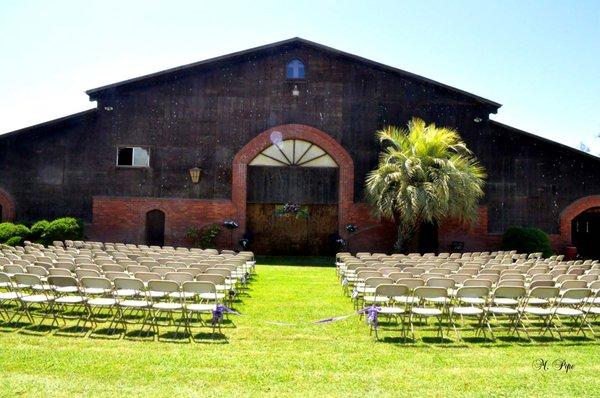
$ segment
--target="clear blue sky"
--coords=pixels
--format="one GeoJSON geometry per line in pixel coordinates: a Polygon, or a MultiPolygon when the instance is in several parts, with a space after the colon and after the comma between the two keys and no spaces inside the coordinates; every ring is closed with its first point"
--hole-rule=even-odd
{"type": "Polygon", "coordinates": [[[504,104],[494,119],[575,147],[584,142],[596,153],[600,153],[600,56],[600,1],[522,1],[325,1],[111,1],[23,1],[0,0],[0,134],[93,107],[83,90],[176,66],[292,37],[298,36],[434,79],[504,104]]]}

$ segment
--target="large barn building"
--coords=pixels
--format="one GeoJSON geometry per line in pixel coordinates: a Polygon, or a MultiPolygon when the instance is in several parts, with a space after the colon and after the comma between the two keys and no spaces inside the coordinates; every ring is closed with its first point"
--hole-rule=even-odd
{"type": "Polygon", "coordinates": [[[414,116],[436,124],[456,128],[487,170],[488,180],[478,222],[471,227],[446,222],[439,232],[439,250],[446,251],[454,240],[464,242],[465,251],[498,248],[502,233],[512,225],[535,226],[547,231],[557,251],[574,244],[586,255],[598,254],[598,245],[592,241],[600,235],[600,159],[489,119],[489,115],[498,111],[500,104],[429,79],[306,40],[295,38],[88,90],[89,99],[98,103],[95,109],[0,135],[0,212],[2,220],[37,220],[69,215],[84,219],[89,240],[186,245],[186,229],[234,219],[240,228],[220,236],[220,245],[235,243],[244,233],[251,238],[251,248],[258,253],[325,253],[331,250],[331,236],[349,237],[345,225],[355,223],[360,229],[349,238],[352,250],[391,251],[395,237],[395,226],[373,218],[365,201],[364,182],[366,174],[376,166],[380,148],[373,137],[376,130],[388,124],[403,126],[414,116]],[[275,206],[290,202],[308,207],[308,218],[276,217],[275,206]]]}

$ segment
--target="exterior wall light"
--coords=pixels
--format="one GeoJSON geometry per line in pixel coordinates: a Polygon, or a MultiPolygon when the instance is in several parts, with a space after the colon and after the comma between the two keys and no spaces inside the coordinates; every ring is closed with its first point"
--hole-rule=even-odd
{"type": "Polygon", "coordinates": [[[294,97],[298,97],[300,94],[300,92],[297,85],[294,85],[292,92],[292,94],[294,97]]]}
{"type": "Polygon", "coordinates": [[[483,119],[479,117],[475,117],[474,120],[475,123],[479,123],[483,121],[483,119]]]}
{"type": "Polygon", "coordinates": [[[189,168],[189,172],[192,183],[197,184],[200,180],[202,172],[202,169],[197,167],[195,167],[190,169],[189,168]]]}

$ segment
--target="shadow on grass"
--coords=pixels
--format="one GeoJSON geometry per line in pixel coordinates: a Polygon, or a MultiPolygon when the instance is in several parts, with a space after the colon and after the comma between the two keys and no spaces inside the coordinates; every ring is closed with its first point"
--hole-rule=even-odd
{"type": "Polygon", "coordinates": [[[273,265],[296,266],[328,267],[335,267],[335,257],[321,256],[256,256],[257,265],[273,265]]]}
{"type": "Polygon", "coordinates": [[[110,328],[106,327],[104,328],[98,328],[92,330],[88,337],[94,339],[99,339],[116,340],[120,339],[123,334],[125,333],[125,329],[121,328],[110,328]]]}

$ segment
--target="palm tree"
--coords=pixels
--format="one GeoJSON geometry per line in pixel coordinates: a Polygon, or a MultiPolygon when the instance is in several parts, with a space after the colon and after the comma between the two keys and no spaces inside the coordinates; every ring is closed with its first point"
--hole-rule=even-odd
{"type": "Polygon", "coordinates": [[[448,128],[441,128],[414,117],[408,124],[408,129],[389,126],[377,132],[377,138],[383,147],[377,168],[369,173],[366,179],[366,193],[376,216],[396,222],[398,226],[397,249],[403,250],[407,242],[411,240],[422,225],[427,224],[438,225],[445,220],[450,219],[465,223],[474,221],[477,217],[478,201],[484,194],[483,188],[486,172],[455,130],[448,128]]]}

